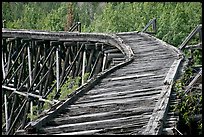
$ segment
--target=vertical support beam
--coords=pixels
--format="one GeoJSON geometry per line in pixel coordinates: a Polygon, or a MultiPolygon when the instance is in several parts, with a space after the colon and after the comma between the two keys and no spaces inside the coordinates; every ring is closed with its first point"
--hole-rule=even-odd
{"type": "MultiPolygon", "coordinates": [[[[30,46],[29,43],[27,48],[28,56],[28,62],[29,76],[29,81],[30,87],[32,84],[32,75],[31,68],[32,70],[31,65],[31,59],[30,50],[30,46]]],[[[30,112],[31,116],[30,119],[32,123],[33,118],[32,120],[33,114],[33,102],[31,99],[30,106],[30,112]]]]}
{"type": "Polygon", "coordinates": [[[8,73],[9,67],[10,69],[11,59],[11,53],[13,45],[14,43],[15,45],[15,40],[13,39],[11,39],[10,43],[10,46],[8,46],[9,44],[7,45],[8,47],[9,51],[8,56],[7,68],[6,70],[8,73]],[[10,47],[10,48],[9,49],[9,47],[10,47]]]}
{"type": "Polygon", "coordinates": [[[7,133],[9,129],[8,124],[8,113],[7,109],[8,111],[7,106],[7,99],[6,94],[4,94],[5,108],[5,115],[6,127],[6,131],[7,133]]]}
{"type": "Polygon", "coordinates": [[[81,22],[78,22],[77,31],[81,32],[81,22]]]}
{"type": "Polygon", "coordinates": [[[199,35],[200,41],[202,44],[202,26],[200,30],[199,31],[199,35]]]}
{"type": "Polygon", "coordinates": [[[83,57],[82,70],[82,86],[84,84],[84,80],[85,68],[86,56],[86,52],[85,47],[83,53],[83,57]]]}
{"type": "Polygon", "coordinates": [[[107,63],[107,54],[108,53],[104,54],[103,59],[102,71],[104,71],[106,69],[107,63]]]}
{"type": "Polygon", "coordinates": [[[102,71],[103,57],[103,53],[104,52],[100,51],[99,56],[98,62],[97,62],[94,74],[97,74],[101,72],[102,71]]]}
{"type": "Polygon", "coordinates": [[[102,71],[104,71],[106,68],[107,56],[107,54],[104,54],[103,63],[102,67],[102,71]]]}
{"type": "Polygon", "coordinates": [[[65,42],[64,45],[67,49],[66,51],[66,55],[65,60],[63,65],[62,72],[60,78],[60,85],[61,83],[65,73],[65,71],[69,63],[69,56],[70,48],[69,43],[65,42]]]}
{"type": "Polygon", "coordinates": [[[31,112],[30,120],[32,123],[33,119],[33,101],[31,99],[30,104],[30,114],[31,112]]]}
{"type": "Polygon", "coordinates": [[[80,69],[82,64],[81,63],[83,57],[84,43],[80,44],[82,43],[78,42],[78,46],[79,48],[81,44],[82,50],[80,52],[78,59],[78,60],[79,61],[75,62],[76,66],[76,68],[74,76],[75,77],[79,76],[79,71],[82,69],[80,69]]]}
{"type": "Polygon", "coordinates": [[[29,44],[27,48],[28,56],[28,62],[29,76],[29,81],[31,86],[32,81],[32,77],[31,68],[32,70],[31,65],[31,59],[30,50],[30,46],[29,44]]]}
{"type": "Polygon", "coordinates": [[[2,71],[3,75],[3,79],[5,79],[6,74],[5,73],[4,65],[4,61],[3,57],[4,59],[3,54],[2,52],[2,69],[3,73],[2,71]]]}
{"type": "Polygon", "coordinates": [[[18,77],[17,89],[18,88],[18,86],[19,88],[22,81],[22,77],[23,79],[22,74],[23,76],[23,70],[25,67],[24,68],[25,64],[25,60],[26,52],[23,52],[22,63],[22,67],[21,65],[20,71],[18,77]]]}
{"type": "MultiPolygon", "coordinates": [[[[90,49],[91,51],[89,55],[88,61],[87,65],[86,72],[90,72],[91,71],[91,67],[94,53],[94,48],[90,49]]],[[[87,47],[87,49],[88,49],[88,48],[87,47]]]]}
{"type": "Polygon", "coordinates": [[[97,65],[101,56],[102,52],[100,51],[96,59],[91,71],[88,79],[90,79],[95,73],[96,75],[98,70],[96,70],[97,65]]]}
{"type": "Polygon", "coordinates": [[[56,74],[57,86],[56,84],[57,91],[58,93],[59,87],[59,44],[56,48],[56,74]]]}
{"type": "Polygon", "coordinates": [[[157,32],[156,25],[156,18],[153,19],[154,21],[152,25],[152,28],[155,34],[157,32]]]}

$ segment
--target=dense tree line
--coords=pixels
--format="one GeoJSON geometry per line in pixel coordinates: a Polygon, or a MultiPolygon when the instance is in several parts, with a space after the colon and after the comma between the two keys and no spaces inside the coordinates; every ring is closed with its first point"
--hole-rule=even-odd
{"type": "MultiPolygon", "coordinates": [[[[73,22],[80,21],[82,24],[82,32],[113,32],[136,31],[141,31],[151,18],[157,18],[157,26],[158,28],[156,36],[157,37],[173,45],[178,46],[196,25],[201,24],[202,20],[202,8],[201,3],[197,2],[109,2],[102,6],[101,7],[102,3],[98,2],[73,2],[73,22]]],[[[6,22],[6,28],[17,28],[45,30],[56,31],[63,31],[67,23],[67,13],[68,7],[66,2],[2,2],[2,15],[6,22]]]]}

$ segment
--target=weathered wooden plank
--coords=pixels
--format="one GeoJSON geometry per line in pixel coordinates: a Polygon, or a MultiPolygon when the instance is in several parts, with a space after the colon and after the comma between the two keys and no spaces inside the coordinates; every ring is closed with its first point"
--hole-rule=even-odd
{"type": "Polygon", "coordinates": [[[53,134],[51,135],[91,135],[98,132],[102,130],[103,129],[98,129],[100,130],[89,130],[81,131],[71,132],[65,133],[67,132],[63,133],[59,133],[53,134]]]}
{"type": "Polygon", "coordinates": [[[97,98],[92,98],[91,100],[85,101],[77,101],[77,104],[85,103],[89,104],[87,103],[95,103],[93,102],[97,103],[100,102],[100,103],[109,102],[113,101],[114,104],[114,101],[119,100],[121,100],[121,104],[122,103],[124,98],[124,100],[128,99],[132,99],[134,98],[139,100],[143,100],[144,98],[153,97],[156,95],[157,95],[162,91],[153,91],[155,92],[148,93],[144,93],[128,94],[129,95],[124,94],[120,94],[117,96],[112,96],[108,97],[108,96],[97,98]]]}
{"type": "MultiPolygon", "coordinates": [[[[84,97],[88,95],[91,97],[99,97],[105,95],[116,95],[122,93],[128,93],[126,94],[136,93],[149,92],[153,91],[160,90],[164,87],[162,86],[156,87],[156,86],[154,87],[147,88],[135,89],[134,87],[134,89],[123,90],[123,88],[119,87],[115,88],[111,90],[111,87],[103,89],[93,89],[87,92],[84,97]]],[[[126,88],[129,86],[125,87],[124,88],[124,89],[126,88]]]]}
{"type": "Polygon", "coordinates": [[[142,116],[128,116],[129,117],[115,118],[105,120],[101,120],[86,122],[81,123],[67,124],[53,127],[49,127],[43,128],[43,131],[49,132],[50,133],[64,131],[75,131],[84,129],[87,130],[95,128],[93,129],[98,129],[105,128],[114,127],[123,123],[132,123],[136,122],[138,124],[142,124],[147,122],[147,119],[145,122],[144,118],[149,119],[150,116],[143,116],[144,117],[140,120],[137,118],[142,116]]]}
{"type": "Polygon", "coordinates": [[[99,113],[111,111],[116,111],[121,110],[123,111],[127,109],[128,108],[137,109],[149,107],[154,107],[155,103],[156,103],[157,99],[155,99],[151,101],[142,100],[138,101],[131,101],[118,104],[117,103],[111,104],[100,104],[96,106],[80,106],[72,105],[68,108],[65,109],[62,114],[59,114],[58,117],[62,117],[77,116],[86,114],[95,113],[99,113]]]}
{"type": "Polygon", "coordinates": [[[113,49],[109,49],[104,51],[104,54],[109,53],[120,53],[121,51],[119,49],[115,48],[113,49]]]}
{"type": "Polygon", "coordinates": [[[104,104],[102,105],[115,103],[118,104],[123,104],[123,103],[135,101],[137,98],[137,101],[148,100],[150,101],[155,99],[158,98],[158,95],[156,95],[152,97],[140,97],[134,98],[136,97],[125,98],[121,98],[113,100],[105,100],[94,102],[87,102],[86,104],[76,103],[75,106],[81,106],[79,107],[90,106],[95,106],[100,105],[104,104]]]}
{"type": "Polygon", "coordinates": [[[150,73],[145,73],[147,74],[139,75],[132,75],[120,77],[111,78],[110,80],[113,81],[121,80],[132,79],[142,77],[152,76],[156,74],[150,73]]]}
{"type": "Polygon", "coordinates": [[[94,113],[88,114],[79,115],[62,117],[55,118],[47,123],[46,125],[49,126],[55,126],[67,124],[81,123],[91,121],[104,120],[115,118],[119,118],[131,116],[138,115],[138,120],[142,120],[145,116],[150,116],[152,111],[153,111],[153,107],[149,107],[138,110],[137,108],[133,108],[124,110],[111,111],[105,112],[94,113]]]}
{"type": "Polygon", "coordinates": [[[153,82],[154,82],[156,87],[157,84],[160,84],[161,87],[162,82],[160,82],[164,80],[164,75],[157,75],[159,76],[144,77],[140,77],[136,79],[130,79],[123,81],[119,80],[117,81],[113,81],[111,82],[110,80],[110,82],[107,80],[103,82],[103,80],[100,84],[99,82],[99,86],[104,86],[104,88],[110,87],[113,86],[120,86],[122,87],[126,85],[133,86],[137,87],[136,86],[136,85],[140,86],[144,86],[144,87],[151,84],[153,82]],[[142,84],[147,84],[145,85],[142,84]]]}
{"type": "Polygon", "coordinates": [[[112,92],[112,91],[100,94],[86,94],[83,98],[79,99],[79,101],[81,100],[85,100],[85,99],[87,100],[98,99],[102,100],[103,98],[106,99],[113,98],[114,100],[114,97],[120,97],[118,96],[122,97],[122,96],[124,97],[126,95],[135,96],[133,95],[138,96],[147,96],[148,94],[151,95],[151,94],[153,95],[159,93],[161,89],[160,90],[158,89],[156,90],[140,90],[140,92],[137,91],[139,90],[132,90],[120,91],[122,90],[112,92]]]}

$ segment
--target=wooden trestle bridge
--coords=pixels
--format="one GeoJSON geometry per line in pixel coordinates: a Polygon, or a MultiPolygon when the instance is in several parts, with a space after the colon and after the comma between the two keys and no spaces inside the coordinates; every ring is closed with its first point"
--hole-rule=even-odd
{"type": "Polygon", "coordinates": [[[53,32],[26,30],[10,30],[3,27],[2,32],[2,119],[2,134],[57,134],[68,135],[91,134],[132,134],[164,134],[171,131],[174,123],[178,121],[178,117],[173,112],[169,112],[169,108],[173,94],[171,89],[176,76],[180,72],[184,56],[181,49],[172,46],[145,32],[126,32],[113,34],[95,33],[67,32],[53,32]]]}

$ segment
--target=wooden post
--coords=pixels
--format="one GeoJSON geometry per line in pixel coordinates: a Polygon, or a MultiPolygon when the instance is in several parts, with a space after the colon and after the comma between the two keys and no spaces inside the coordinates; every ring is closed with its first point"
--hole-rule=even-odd
{"type": "MultiPolygon", "coordinates": [[[[30,50],[30,46],[29,43],[27,48],[28,56],[28,62],[29,76],[29,83],[31,87],[32,81],[32,75],[31,68],[32,70],[31,65],[31,59],[30,50]]],[[[31,99],[30,104],[30,112],[31,116],[30,119],[32,123],[33,118],[32,120],[33,114],[33,102],[31,99]]]]}
{"type": "Polygon", "coordinates": [[[89,56],[88,61],[86,72],[90,72],[91,70],[92,62],[94,53],[94,49],[91,49],[91,52],[89,56]]]}
{"type": "Polygon", "coordinates": [[[91,71],[88,79],[90,79],[95,73],[93,72],[97,72],[95,70],[97,66],[97,64],[101,56],[102,52],[100,51],[96,59],[91,71]]]}
{"type": "Polygon", "coordinates": [[[107,68],[106,67],[107,62],[106,64],[107,60],[107,54],[104,54],[103,63],[102,67],[102,71],[103,71],[107,68]]]}
{"type": "Polygon", "coordinates": [[[13,38],[10,43],[10,49],[8,45],[9,50],[8,59],[6,72],[7,70],[7,73],[10,67],[11,61],[11,53],[14,41],[13,43],[13,39],[14,40],[13,38]]]}
{"type": "Polygon", "coordinates": [[[202,44],[202,25],[200,30],[199,31],[199,35],[200,41],[202,44]]]}
{"type": "Polygon", "coordinates": [[[8,117],[7,104],[7,99],[6,94],[4,94],[5,108],[5,115],[6,127],[6,131],[7,133],[9,129],[8,124],[8,117]]]}
{"type": "Polygon", "coordinates": [[[4,61],[3,52],[2,55],[2,68],[3,78],[4,80],[6,75],[5,72],[4,65],[4,61]]]}
{"type": "Polygon", "coordinates": [[[56,75],[57,85],[56,86],[58,92],[59,89],[59,44],[56,48],[56,75]]]}
{"type": "Polygon", "coordinates": [[[32,70],[31,65],[31,59],[30,50],[30,46],[29,44],[27,48],[28,56],[28,63],[29,77],[30,86],[32,82],[32,77],[31,68],[32,70]]]}
{"type": "Polygon", "coordinates": [[[98,56],[99,56],[98,63],[97,61],[96,67],[94,73],[95,74],[97,74],[101,72],[102,70],[103,56],[103,52],[101,51],[98,56]]]}
{"type": "Polygon", "coordinates": [[[70,47],[67,42],[65,42],[64,44],[65,48],[67,45],[66,55],[65,60],[63,65],[62,72],[60,78],[60,85],[61,83],[65,73],[65,71],[68,65],[66,64],[69,64],[69,60],[68,62],[69,58],[70,47]]]}
{"type": "Polygon", "coordinates": [[[84,83],[84,79],[85,69],[86,55],[86,50],[84,49],[83,53],[83,57],[82,70],[82,86],[84,83]]]}
{"type": "MultiPolygon", "coordinates": [[[[82,46],[82,50],[81,50],[79,55],[78,60],[79,61],[75,62],[76,66],[76,68],[75,72],[74,77],[77,77],[79,75],[79,71],[81,66],[81,61],[83,57],[84,43],[82,43],[81,48],[82,46]]],[[[79,48],[80,46],[80,42],[78,42],[79,48]]]]}

